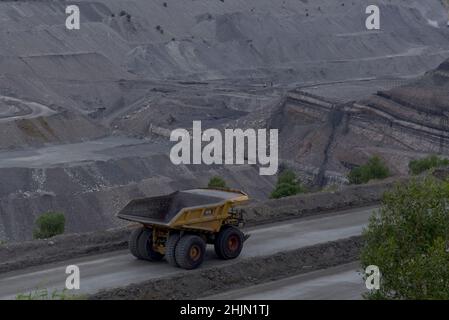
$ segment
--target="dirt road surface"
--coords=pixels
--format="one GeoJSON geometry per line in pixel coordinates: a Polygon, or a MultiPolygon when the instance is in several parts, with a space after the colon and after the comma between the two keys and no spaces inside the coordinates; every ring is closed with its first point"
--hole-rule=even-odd
{"type": "Polygon", "coordinates": [[[3,105],[3,110],[0,110],[0,122],[5,122],[12,121],[20,119],[29,119],[33,118],[49,116],[57,113],[57,112],[46,106],[36,102],[27,101],[11,97],[0,95],[0,105],[3,105]]]}
{"type": "Polygon", "coordinates": [[[304,274],[237,290],[234,290],[221,294],[205,297],[205,299],[220,300],[337,300],[357,300],[362,298],[362,294],[366,291],[359,269],[359,262],[355,262],[331,268],[312,272],[304,274]]]}

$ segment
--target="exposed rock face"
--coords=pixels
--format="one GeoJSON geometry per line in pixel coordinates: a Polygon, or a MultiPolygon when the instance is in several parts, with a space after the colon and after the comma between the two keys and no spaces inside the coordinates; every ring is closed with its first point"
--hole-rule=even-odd
{"type": "Polygon", "coordinates": [[[396,173],[407,174],[409,160],[429,153],[449,154],[449,59],[436,68],[410,84],[385,91],[380,91],[376,94],[360,101],[342,104],[335,101],[333,102],[306,92],[296,90],[289,93],[283,103],[269,120],[270,126],[281,128],[283,157],[311,166],[320,163],[324,165],[323,170],[346,172],[351,168],[364,162],[372,155],[382,156],[396,173]]]}
{"type": "Polygon", "coordinates": [[[359,104],[355,104],[354,106],[365,110],[374,115],[390,122],[390,134],[397,142],[398,146],[406,149],[418,151],[438,153],[448,153],[449,143],[449,75],[448,70],[449,60],[442,64],[434,71],[427,74],[421,79],[407,86],[397,88],[387,92],[380,92],[359,104]]]}

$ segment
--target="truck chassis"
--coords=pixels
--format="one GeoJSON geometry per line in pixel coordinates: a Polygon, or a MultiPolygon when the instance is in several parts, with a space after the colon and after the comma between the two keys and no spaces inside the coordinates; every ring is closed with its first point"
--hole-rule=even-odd
{"type": "Polygon", "coordinates": [[[239,228],[243,226],[243,219],[241,210],[235,209],[236,205],[247,201],[248,197],[245,193],[235,190],[207,189],[195,189],[191,190],[180,191],[164,196],[133,200],[118,214],[119,218],[141,224],[133,230],[130,236],[129,243],[130,252],[138,259],[150,261],[159,261],[165,258],[170,265],[190,270],[199,267],[203,262],[205,257],[207,244],[213,244],[217,256],[222,259],[233,259],[239,256],[243,248],[243,244],[247,238],[239,228]]]}

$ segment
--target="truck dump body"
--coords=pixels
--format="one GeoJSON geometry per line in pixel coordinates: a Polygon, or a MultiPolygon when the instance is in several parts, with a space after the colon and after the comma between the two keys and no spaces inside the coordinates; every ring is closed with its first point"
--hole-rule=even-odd
{"type": "Polygon", "coordinates": [[[134,200],[129,203],[124,209],[119,212],[118,217],[127,220],[147,224],[168,225],[172,224],[175,219],[181,212],[204,208],[212,208],[221,206],[228,202],[238,202],[247,200],[247,195],[241,192],[226,191],[211,189],[194,189],[192,190],[178,191],[168,195],[134,200]]]}

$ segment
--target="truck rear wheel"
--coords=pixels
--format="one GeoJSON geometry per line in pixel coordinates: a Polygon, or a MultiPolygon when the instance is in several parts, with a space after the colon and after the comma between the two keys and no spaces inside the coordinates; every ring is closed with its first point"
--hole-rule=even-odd
{"type": "Polygon", "coordinates": [[[130,235],[128,245],[130,251],[132,255],[139,259],[142,259],[142,256],[139,254],[138,249],[138,239],[144,230],[144,228],[142,227],[140,227],[133,230],[130,235]]]}
{"type": "Polygon", "coordinates": [[[172,235],[171,233],[166,243],[165,256],[165,257],[167,261],[170,265],[175,267],[179,267],[178,263],[176,261],[176,247],[179,241],[180,237],[179,233],[173,233],[172,235]]]}
{"type": "Polygon", "coordinates": [[[141,257],[141,259],[151,261],[158,261],[162,259],[163,255],[153,249],[153,239],[152,230],[150,229],[144,229],[141,234],[138,238],[137,243],[138,252],[141,257]]]}
{"type": "Polygon", "coordinates": [[[194,269],[200,266],[204,260],[206,249],[206,242],[200,237],[196,235],[186,235],[181,237],[176,247],[175,252],[175,258],[178,265],[182,268],[189,270],[194,269]]]}
{"type": "Polygon", "coordinates": [[[240,254],[242,250],[244,241],[244,236],[242,232],[238,229],[232,226],[228,226],[223,228],[218,234],[215,241],[214,245],[215,251],[218,257],[225,260],[237,258],[240,254]]]}

